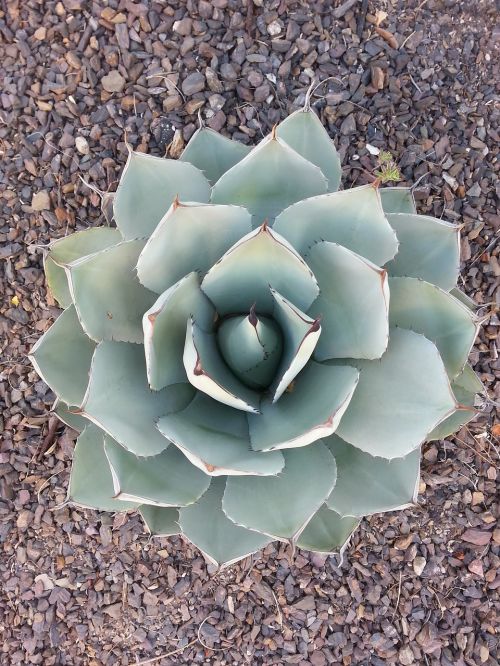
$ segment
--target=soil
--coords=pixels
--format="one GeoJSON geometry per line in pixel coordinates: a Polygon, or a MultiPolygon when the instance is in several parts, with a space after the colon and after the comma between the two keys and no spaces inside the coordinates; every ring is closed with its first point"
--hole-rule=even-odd
{"type": "Polygon", "coordinates": [[[375,1],[213,0],[159,1],[5,0],[0,11],[0,265],[3,286],[1,307],[0,426],[0,661],[8,666],[180,664],[410,665],[498,665],[499,558],[498,495],[499,428],[495,407],[500,399],[500,365],[497,352],[500,267],[498,53],[500,25],[493,0],[386,0],[375,1]],[[99,198],[81,179],[106,192],[114,189],[126,159],[125,137],[136,149],[176,157],[197,126],[198,111],[210,127],[247,143],[255,143],[280,119],[301,104],[312,79],[323,80],[312,100],[342,155],[345,188],[372,180],[377,148],[392,152],[406,184],[417,183],[418,210],[462,224],[462,287],[481,307],[485,320],[471,358],[491,397],[478,419],[449,440],[424,446],[419,505],[363,520],[343,561],[272,544],[262,554],[219,574],[208,567],[197,550],[180,539],[148,539],[137,514],[112,516],[63,506],[76,433],[49,419],[54,396],[30,366],[26,353],[59,313],[44,284],[41,245],[73,231],[102,223],[99,198]]]}

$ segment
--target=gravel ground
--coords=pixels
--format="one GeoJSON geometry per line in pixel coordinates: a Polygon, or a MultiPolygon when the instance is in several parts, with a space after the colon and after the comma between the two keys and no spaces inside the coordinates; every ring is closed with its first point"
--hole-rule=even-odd
{"type": "Polygon", "coordinates": [[[0,267],[2,273],[0,397],[3,418],[0,422],[0,662],[9,665],[241,664],[442,665],[498,665],[499,549],[497,478],[500,428],[491,402],[473,425],[451,440],[425,446],[418,506],[362,521],[343,562],[271,544],[261,556],[218,574],[208,568],[199,553],[179,539],[149,540],[136,514],[110,516],[63,506],[75,433],[59,425],[53,445],[41,456],[53,396],[29,365],[25,353],[59,313],[44,284],[40,244],[100,221],[99,197],[82,184],[80,177],[104,191],[113,190],[126,159],[125,136],[137,149],[176,156],[195,129],[198,111],[210,126],[245,142],[255,142],[278,120],[302,102],[311,79],[333,77],[315,92],[314,104],[342,154],[345,186],[367,182],[376,164],[366,145],[388,149],[396,156],[406,183],[420,181],[417,196],[420,210],[463,224],[463,286],[488,315],[471,358],[493,401],[500,401],[497,343],[500,266],[498,198],[499,109],[495,104],[500,28],[494,0],[374,0],[345,3],[284,0],[197,0],[158,2],[59,0],[4,0],[0,10],[0,267]],[[373,18],[378,9],[388,13],[377,32],[373,18]]]}

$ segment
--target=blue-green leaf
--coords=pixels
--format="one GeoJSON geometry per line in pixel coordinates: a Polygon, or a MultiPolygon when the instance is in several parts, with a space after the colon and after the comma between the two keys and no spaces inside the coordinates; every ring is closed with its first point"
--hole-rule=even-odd
{"type": "Polygon", "coordinates": [[[302,157],[279,138],[272,136],[265,139],[259,144],[241,161],[224,174],[215,184],[212,191],[211,203],[242,205],[252,213],[254,228],[260,225],[266,220],[271,220],[289,205],[304,198],[327,192],[327,180],[319,168],[302,157]]]}
{"type": "Polygon", "coordinates": [[[203,172],[212,185],[227,171],[244,158],[250,152],[251,147],[236,141],[232,140],[209,128],[202,127],[194,133],[179,159],[192,164],[203,172]]]}
{"type": "Polygon", "coordinates": [[[208,490],[196,504],[180,509],[180,516],[179,521],[184,535],[213,563],[220,566],[228,566],[261,549],[270,542],[269,537],[254,531],[245,529],[228,519],[221,506],[225,483],[224,478],[213,478],[208,490]]]}
{"type": "Polygon", "coordinates": [[[278,539],[295,539],[330,494],[335,484],[336,476],[336,468],[335,461],[329,450],[320,440],[308,446],[284,451],[285,466],[282,472],[277,476],[258,477],[234,476],[228,478],[223,501],[223,509],[228,518],[242,526],[268,535],[278,539]]]}
{"type": "Polygon", "coordinates": [[[181,161],[156,157],[137,152],[130,151],[127,163],[121,177],[115,197],[113,206],[116,223],[123,236],[127,240],[149,237],[165,214],[176,197],[184,201],[208,202],[210,197],[210,184],[202,172],[191,164],[181,161]]]}
{"type": "Polygon", "coordinates": [[[148,386],[143,348],[133,344],[116,342],[102,342],[97,347],[93,357],[90,376],[90,381],[82,407],[82,412],[84,416],[99,426],[127,450],[137,455],[144,456],[156,455],[165,449],[170,444],[156,428],[156,423],[160,416],[183,409],[193,397],[194,392],[190,384],[178,384],[159,391],[151,391],[148,386]]]}
{"type": "Polygon", "coordinates": [[[459,271],[459,257],[460,253],[459,234],[459,227],[439,219],[428,216],[402,213],[388,214],[388,221],[396,232],[400,244],[397,255],[385,265],[390,276],[415,277],[437,285],[446,291],[450,291],[456,284],[459,271]]]}
{"type": "Polygon", "coordinates": [[[307,310],[319,293],[317,282],[309,267],[284,238],[265,225],[245,236],[237,243],[208,271],[201,284],[202,289],[214,304],[220,315],[247,313],[254,304],[258,314],[272,314],[274,309],[274,299],[269,287],[272,287],[303,310],[307,310]]]}
{"type": "Polygon", "coordinates": [[[48,330],[36,343],[30,353],[30,359],[39,375],[65,403],[72,405],[81,405],[88,383],[91,362],[95,347],[95,343],[87,337],[81,326],[74,306],[70,305],[56,320],[48,330]]]}
{"type": "Polygon", "coordinates": [[[389,346],[382,358],[376,361],[352,361],[361,371],[358,386],[337,430],[339,436],[351,444],[372,455],[391,459],[405,456],[420,445],[431,430],[454,410],[456,405],[443,362],[435,345],[423,336],[408,330],[395,328],[390,330],[389,346]]]}
{"type": "Polygon", "coordinates": [[[138,276],[142,284],[156,293],[161,293],[176,283],[190,272],[197,271],[202,277],[227,250],[251,229],[251,216],[243,207],[187,203],[181,203],[176,201],[169,209],[141,252],[137,265],[138,276]]]}

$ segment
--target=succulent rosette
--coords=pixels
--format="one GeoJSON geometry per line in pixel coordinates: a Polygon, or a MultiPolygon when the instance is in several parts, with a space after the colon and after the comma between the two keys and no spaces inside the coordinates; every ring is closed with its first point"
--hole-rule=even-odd
{"type": "Polygon", "coordinates": [[[400,508],[416,500],[421,443],[450,434],[475,415],[475,397],[483,388],[466,361],[479,326],[472,302],[456,288],[459,266],[459,228],[442,220],[417,214],[409,188],[378,188],[377,183],[337,192],[341,173],[339,156],[318,117],[308,106],[289,116],[253,149],[200,127],[179,160],[162,159],[131,151],[112,204],[116,227],[91,228],[51,242],[44,261],[49,288],[64,311],[34,347],[30,356],[38,372],[59,397],[54,409],[63,421],[79,430],[69,487],[70,502],[111,512],[138,508],[152,535],[183,534],[212,561],[222,566],[237,561],[277,538],[307,549],[329,553],[342,549],[363,515],[400,508]]]}

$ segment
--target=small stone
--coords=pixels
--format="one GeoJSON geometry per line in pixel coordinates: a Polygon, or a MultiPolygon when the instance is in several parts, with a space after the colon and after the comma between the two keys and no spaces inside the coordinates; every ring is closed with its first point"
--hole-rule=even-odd
{"type": "Polygon", "coordinates": [[[28,510],[24,510],[19,512],[16,523],[18,529],[22,530],[27,529],[31,522],[33,518],[33,514],[28,510]]]}
{"type": "Polygon", "coordinates": [[[491,539],[491,533],[477,529],[472,528],[467,530],[466,530],[462,536],[462,540],[469,543],[479,546],[483,546],[488,545],[491,539]]]}
{"type": "Polygon", "coordinates": [[[42,26],[43,27],[39,27],[34,33],[34,38],[42,42],[45,38],[47,33],[46,28],[42,26]]]}
{"type": "Polygon", "coordinates": [[[474,574],[481,577],[484,577],[484,571],[483,566],[481,560],[477,559],[475,559],[469,563],[468,568],[469,571],[474,574]]]}
{"type": "Polygon", "coordinates": [[[182,91],[186,96],[190,96],[194,94],[203,90],[205,86],[205,79],[204,75],[200,72],[193,72],[186,77],[182,83],[182,91]]]}
{"type": "Polygon", "coordinates": [[[260,103],[264,102],[270,94],[270,87],[268,83],[265,83],[255,89],[254,94],[254,98],[255,102],[260,103]]]}
{"type": "Polygon", "coordinates": [[[483,502],[484,500],[484,494],[480,491],[476,491],[472,493],[472,505],[475,506],[483,502]]]}
{"type": "Polygon", "coordinates": [[[41,190],[33,195],[31,205],[33,210],[36,211],[50,210],[51,205],[50,200],[49,193],[45,190],[41,190]]]}
{"type": "Polygon", "coordinates": [[[188,17],[177,21],[173,25],[173,31],[182,36],[186,36],[190,35],[192,28],[192,19],[188,17]]]}
{"type": "Polygon", "coordinates": [[[121,603],[116,603],[114,604],[113,604],[103,608],[103,612],[105,613],[114,619],[118,619],[122,616],[123,612],[122,605],[121,603]]]}
{"type": "Polygon", "coordinates": [[[221,64],[220,71],[221,75],[224,80],[235,82],[237,79],[237,74],[232,64],[228,63],[221,64]]]}
{"type": "Polygon", "coordinates": [[[420,576],[424,570],[427,563],[425,559],[426,558],[420,557],[422,556],[417,556],[413,561],[413,566],[414,572],[418,575],[416,576],[420,576]]]}
{"type": "Polygon", "coordinates": [[[53,580],[45,573],[43,573],[36,576],[35,575],[34,581],[37,582],[35,583],[40,582],[43,587],[43,591],[48,591],[53,590],[55,586],[53,580]]]}
{"type": "Polygon", "coordinates": [[[270,23],[267,27],[267,31],[268,33],[271,37],[275,37],[279,35],[282,31],[283,27],[279,20],[275,20],[270,23]]]}
{"type": "Polygon", "coordinates": [[[163,100],[163,107],[164,111],[169,112],[179,108],[182,106],[182,99],[179,94],[175,94],[169,95],[163,100]]]}
{"type": "Polygon", "coordinates": [[[105,76],[101,79],[101,83],[103,87],[107,92],[114,93],[118,93],[122,91],[125,85],[125,80],[120,73],[116,70],[112,70],[109,74],[105,76]]]}
{"type": "Polygon", "coordinates": [[[485,143],[479,139],[477,137],[473,136],[470,141],[470,146],[475,149],[479,150],[483,150],[487,147],[485,143]]]}
{"type": "Polygon", "coordinates": [[[347,115],[343,121],[340,127],[340,132],[344,135],[348,135],[352,134],[356,132],[356,123],[353,112],[352,114],[347,115]]]}
{"type": "Polygon", "coordinates": [[[371,66],[371,82],[373,87],[377,90],[382,90],[384,87],[384,72],[380,67],[376,66],[371,66]]]}
{"type": "Polygon", "coordinates": [[[211,91],[215,93],[219,93],[223,92],[224,88],[223,84],[221,82],[218,78],[216,73],[211,67],[206,67],[205,74],[206,78],[208,87],[211,91]]]}
{"type": "Polygon", "coordinates": [[[407,646],[400,649],[398,656],[399,656],[399,663],[403,666],[409,666],[414,663],[414,655],[410,647],[407,646]]]}
{"type": "Polygon", "coordinates": [[[482,192],[479,183],[475,183],[473,186],[466,191],[466,194],[471,197],[477,197],[481,196],[482,192]]]}
{"type": "Polygon", "coordinates": [[[394,547],[399,550],[405,550],[409,547],[413,540],[413,534],[410,533],[410,534],[397,538],[394,543],[394,547]]]}
{"type": "Polygon", "coordinates": [[[189,115],[195,114],[205,103],[205,99],[192,99],[187,102],[185,106],[186,113],[189,115]]]}
{"type": "Polygon", "coordinates": [[[488,660],[490,655],[488,646],[482,645],[481,645],[479,649],[479,654],[481,662],[482,663],[486,663],[488,660]]]}
{"type": "Polygon", "coordinates": [[[218,94],[214,94],[210,96],[208,100],[210,108],[214,110],[216,112],[223,108],[224,105],[226,101],[224,97],[222,95],[218,94]]]}
{"type": "Polygon", "coordinates": [[[310,656],[309,659],[310,663],[314,666],[326,666],[327,664],[327,660],[323,651],[319,650],[315,650],[310,656]]]}
{"type": "Polygon", "coordinates": [[[176,129],[173,137],[169,147],[169,156],[173,159],[178,159],[180,156],[184,148],[184,141],[181,129],[176,129]]]}
{"type": "Polygon", "coordinates": [[[88,141],[82,136],[77,136],[75,139],[75,145],[77,150],[80,154],[85,155],[89,154],[90,151],[88,141]]]}

